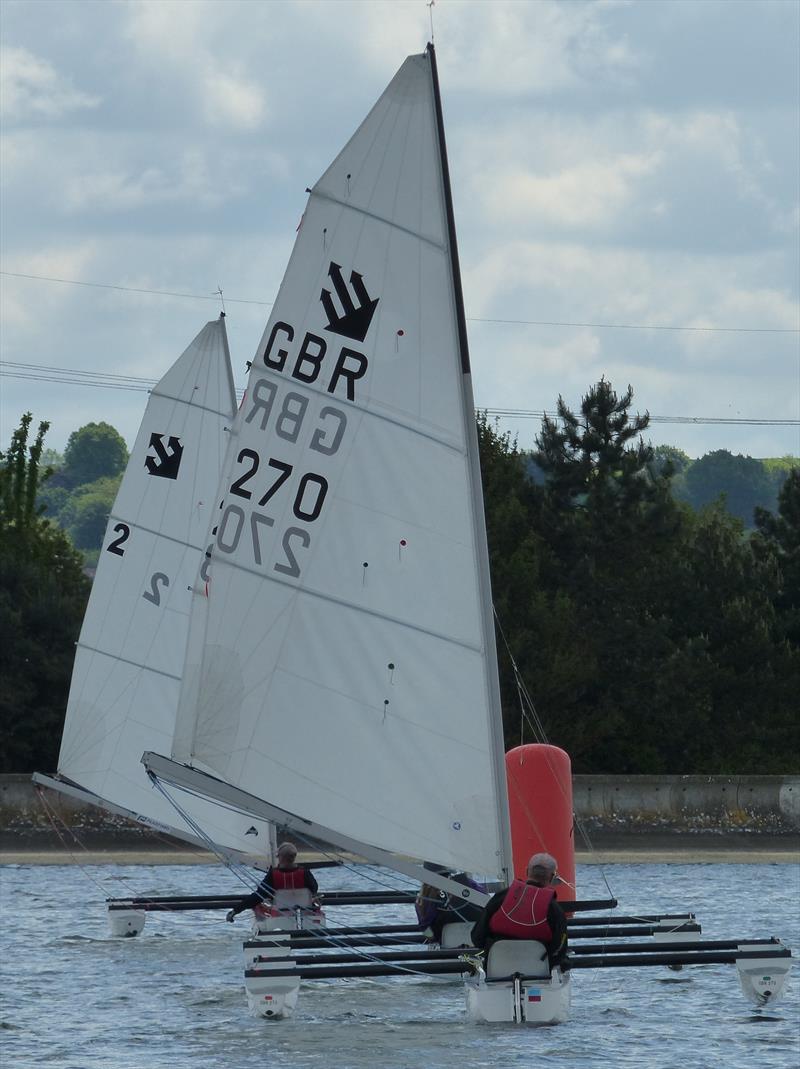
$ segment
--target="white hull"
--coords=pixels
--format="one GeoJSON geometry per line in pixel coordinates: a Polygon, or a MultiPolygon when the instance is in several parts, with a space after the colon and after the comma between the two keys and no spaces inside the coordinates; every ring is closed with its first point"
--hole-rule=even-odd
{"type": "MultiPolygon", "coordinates": [[[[737,971],[744,996],[757,1007],[762,1008],[778,1000],[791,970],[791,959],[763,958],[765,959],[750,958],[737,961],[737,971]]],[[[746,951],[774,950],[776,945],[767,943],[762,946],[744,945],[739,948],[746,951]]]]}
{"type": "Polygon", "coordinates": [[[108,919],[110,932],[113,937],[134,937],[139,935],[145,926],[146,916],[146,911],[132,910],[108,910],[108,919]]]}
{"type": "MultiPolygon", "coordinates": [[[[272,1019],[284,1019],[292,1016],[299,996],[300,980],[289,977],[272,975],[274,968],[286,969],[287,959],[292,953],[289,948],[277,946],[273,949],[262,947],[244,950],[245,978],[245,988],[249,1010],[252,1015],[272,1019]],[[275,966],[258,958],[276,958],[275,966]]],[[[253,933],[257,935],[321,928],[325,923],[324,911],[295,906],[283,908],[263,908],[254,914],[253,933]]]]}
{"type": "Polygon", "coordinates": [[[470,1020],[479,1023],[510,1023],[534,1025],[553,1025],[568,1021],[570,1009],[570,979],[568,974],[563,974],[558,968],[554,968],[550,977],[546,979],[493,981],[486,979],[484,973],[465,982],[467,1009],[470,1020]]]}
{"type": "MultiPolygon", "coordinates": [[[[285,1019],[292,1016],[298,999],[301,980],[288,977],[270,977],[270,967],[261,965],[259,969],[259,976],[246,976],[245,987],[249,1012],[254,1016],[270,1019],[285,1019]]],[[[285,961],[280,966],[285,969],[285,961]]]]}
{"type": "Polygon", "coordinates": [[[292,908],[286,909],[274,909],[253,915],[252,934],[257,936],[278,931],[289,931],[315,929],[325,927],[325,913],[321,910],[310,911],[292,908]]]}

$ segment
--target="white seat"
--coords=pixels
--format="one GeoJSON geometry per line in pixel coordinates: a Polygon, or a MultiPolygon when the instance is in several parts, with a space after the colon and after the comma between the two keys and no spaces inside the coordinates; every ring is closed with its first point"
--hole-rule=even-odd
{"type": "Polygon", "coordinates": [[[486,969],[486,978],[507,977],[517,973],[525,977],[546,978],[550,976],[550,971],[546,948],[541,942],[530,940],[499,940],[491,945],[487,958],[486,969]]]}
{"type": "Polygon", "coordinates": [[[468,922],[453,922],[445,924],[442,929],[440,944],[442,949],[449,949],[472,946],[472,938],[471,934],[474,922],[470,921],[468,922]]]}
{"type": "Polygon", "coordinates": [[[312,896],[311,891],[307,888],[300,888],[298,889],[277,889],[274,893],[272,905],[279,910],[293,910],[298,907],[305,908],[310,908],[312,905],[312,896]]]}

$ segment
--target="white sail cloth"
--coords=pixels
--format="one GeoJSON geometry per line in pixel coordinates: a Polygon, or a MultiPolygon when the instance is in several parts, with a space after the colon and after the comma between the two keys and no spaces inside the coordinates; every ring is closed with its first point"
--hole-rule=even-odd
{"type": "MultiPolygon", "coordinates": [[[[152,786],[140,761],[143,750],[171,745],[187,642],[192,585],[196,583],[225,453],[236,407],[224,318],[207,324],[151,393],[142,424],[112,510],[77,648],[58,766],[61,775],[107,803],[134,814],[147,823],[183,834],[190,832],[169,802],[152,786]]],[[[269,825],[228,811],[203,799],[181,799],[181,803],[214,842],[243,852],[269,851],[269,825]]]]}
{"type": "Polygon", "coordinates": [[[383,849],[472,871],[500,872],[506,814],[492,740],[498,725],[495,652],[487,642],[488,596],[481,588],[483,510],[470,461],[474,423],[470,379],[462,367],[430,56],[409,57],[349,143],[313,188],[282,286],[252,367],[245,401],[237,419],[222,482],[208,598],[196,595],[173,756],[300,816],[383,849]]]}

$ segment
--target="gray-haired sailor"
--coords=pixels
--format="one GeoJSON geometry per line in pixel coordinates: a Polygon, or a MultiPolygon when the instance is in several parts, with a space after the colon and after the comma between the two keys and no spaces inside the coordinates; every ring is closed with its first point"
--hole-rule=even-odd
{"type": "Polygon", "coordinates": [[[277,865],[268,868],[256,891],[242,898],[239,903],[226,914],[226,921],[233,922],[237,914],[247,909],[252,909],[258,912],[260,907],[269,906],[277,890],[299,890],[305,887],[311,894],[313,907],[318,908],[320,902],[317,898],[318,888],[317,881],[307,866],[297,864],[297,847],[292,843],[287,841],[279,845],[277,852],[277,865]]]}
{"type": "Polygon", "coordinates": [[[537,853],[527,862],[527,880],[514,879],[509,888],[494,895],[487,904],[485,911],[472,929],[472,939],[475,946],[484,947],[498,939],[526,939],[537,940],[546,946],[551,967],[561,961],[567,949],[567,930],[566,919],[556,899],[555,881],[557,870],[556,860],[547,853],[537,853]]]}

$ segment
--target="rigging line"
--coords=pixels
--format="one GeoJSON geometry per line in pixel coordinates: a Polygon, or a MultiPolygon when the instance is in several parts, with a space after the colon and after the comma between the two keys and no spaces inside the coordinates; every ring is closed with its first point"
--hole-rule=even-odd
{"type": "Polygon", "coordinates": [[[167,790],[163,783],[152,773],[148,772],[152,783],[161,794],[172,806],[198,838],[207,845],[209,852],[213,853],[221,864],[225,867],[242,883],[254,893],[258,891],[258,883],[254,884],[255,877],[248,871],[246,867],[228,854],[222,852],[218,845],[210,838],[200,825],[180,804],[167,790]]]}
{"type": "MultiPolygon", "coordinates": [[[[580,328],[626,330],[644,330],[707,333],[751,333],[800,334],[800,328],[741,327],[614,323],[571,321],[554,321],[467,316],[469,322],[502,325],[544,326],[568,328],[580,328]]],[[[1,270],[0,275],[8,277],[73,285],[152,295],[177,297],[186,299],[219,300],[218,290],[209,294],[197,294],[70,279],[1,270]]],[[[273,306],[275,301],[226,297],[227,302],[263,306],[273,306]]]]}
{"type": "MultiPolygon", "coordinates": [[[[37,784],[35,790],[38,798],[52,827],[65,850],[87,880],[100,890],[104,900],[108,897],[107,891],[86,868],[79,856],[75,854],[59,828],[59,822],[64,830],[69,833],[74,841],[87,855],[91,852],[75,832],[58,816],[45,797],[44,788],[37,784]]],[[[123,878],[114,874],[111,879],[124,885],[126,891],[131,890],[123,878]]],[[[110,879],[106,877],[106,882],[110,879]]]]}
{"type": "MultiPolygon", "coordinates": [[[[520,703],[523,717],[528,719],[534,738],[539,737],[547,744],[547,735],[539,718],[534,704],[528,692],[504,631],[495,606],[493,605],[493,613],[497,627],[512,665],[520,699],[524,698],[530,711],[530,715],[526,714],[523,702],[520,703]]],[[[573,824],[577,827],[589,850],[599,865],[602,879],[611,898],[616,897],[611,887],[603,865],[597,861],[597,853],[582,822],[573,811],[573,824]]],[[[546,759],[554,781],[559,785],[563,796],[564,792],[547,753],[546,759]]]]}

